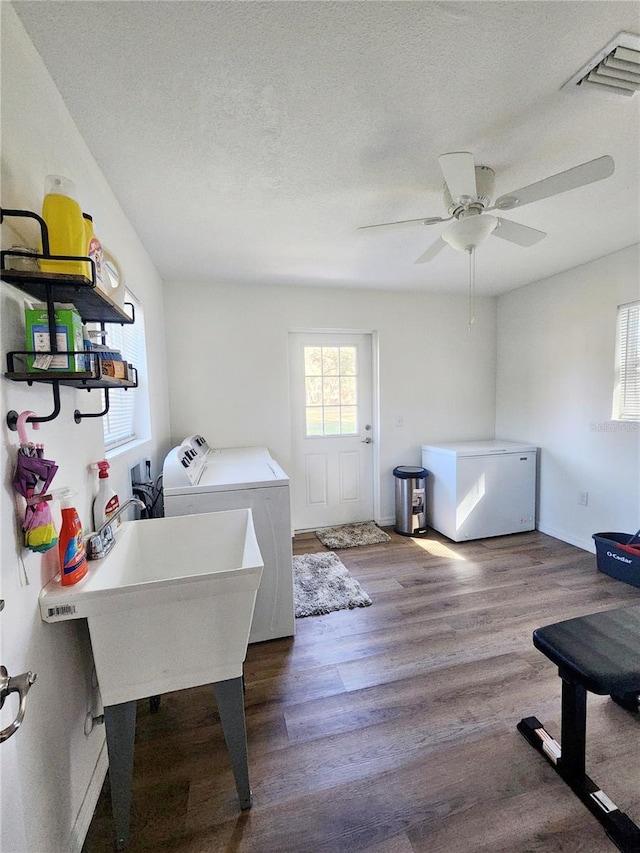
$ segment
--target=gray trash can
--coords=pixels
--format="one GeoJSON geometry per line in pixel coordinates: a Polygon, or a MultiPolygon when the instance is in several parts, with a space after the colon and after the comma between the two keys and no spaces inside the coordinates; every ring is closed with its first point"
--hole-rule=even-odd
{"type": "Polygon", "coordinates": [[[429,471],[421,467],[407,466],[399,466],[392,470],[395,478],[395,502],[396,524],[393,530],[402,535],[410,536],[426,532],[425,481],[429,471]]]}

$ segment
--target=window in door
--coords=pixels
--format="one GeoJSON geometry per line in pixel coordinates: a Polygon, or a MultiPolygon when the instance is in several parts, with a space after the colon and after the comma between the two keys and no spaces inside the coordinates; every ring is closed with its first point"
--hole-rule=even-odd
{"type": "Polygon", "coordinates": [[[616,373],[613,412],[613,419],[624,421],[640,421],[640,301],[618,306],[616,353],[616,373]]]}
{"type": "Polygon", "coordinates": [[[306,437],[319,437],[356,435],[358,431],[357,402],[357,348],[353,346],[304,346],[305,416],[306,437]]]}

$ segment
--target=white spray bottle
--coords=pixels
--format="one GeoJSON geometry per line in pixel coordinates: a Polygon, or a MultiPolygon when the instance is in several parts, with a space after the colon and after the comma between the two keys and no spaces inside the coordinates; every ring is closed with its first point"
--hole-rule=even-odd
{"type": "MultiPolygon", "coordinates": [[[[98,492],[93,504],[93,511],[94,529],[98,530],[106,520],[116,513],[120,505],[118,497],[109,484],[109,464],[106,459],[91,465],[91,470],[98,470],[98,492]]],[[[114,527],[117,531],[122,522],[120,516],[116,521],[114,527]]]]}

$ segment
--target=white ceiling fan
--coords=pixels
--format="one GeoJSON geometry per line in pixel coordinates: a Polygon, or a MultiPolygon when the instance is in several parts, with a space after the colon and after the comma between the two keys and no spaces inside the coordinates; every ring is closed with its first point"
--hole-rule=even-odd
{"type": "Polygon", "coordinates": [[[614,160],[608,155],[600,157],[501,196],[489,207],[494,189],[494,170],[485,166],[475,166],[473,154],[466,152],[453,152],[440,155],[438,161],[445,180],[444,202],[448,217],[430,217],[364,226],[357,230],[382,227],[415,224],[430,225],[454,220],[441,235],[414,263],[424,263],[432,260],[448,244],[456,250],[468,252],[471,257],[477,247],[492,235],[524,247],[532,246],[546,236],[545,232],[490,214],[492,210],[507,211],[607,178],[614,173],[614,160]]]}

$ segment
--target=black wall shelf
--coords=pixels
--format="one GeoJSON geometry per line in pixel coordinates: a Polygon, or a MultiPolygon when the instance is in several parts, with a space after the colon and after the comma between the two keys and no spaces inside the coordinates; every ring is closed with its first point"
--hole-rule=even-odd
{"type": "MultiPolygon", "coordinates": [[[[96,286],[96,273],[94,261],[86,257],[54,255],[49,254],[49,241],[46,223],[36,214],[30,211],[0,209],[0,223],[6,217],[27,217],[36,220],[40,227],[43,253],[34,255],[12,250],[0,251],[0,277],[33,299],[47,304],[50,351],[39,355],[67,355],[70,359],[81,354],[87,361],[86,370],[73,372],[54,370],[39,371],[27,370],[25,359],[35,353],[24,351],[7,352],[7,371],[4,376],[14,382],[45,383],[52,385],[54,408],[49,416],[29,416],[26,422],[39,423],[56,419],[60,411],[60,385],[87,389],[103,389],[105,402],[104,411],[97,413],[82,413],[75,409],[74,418],[76,423],[87,417],[101,417],[109,411],[109,391],[115,389],[129,389],[138,387],[137,369],[128,364],[128,379],[118,379],[102,375],[99,353],[89,350],[78,352],[64,352],[56,348],[55,302],[73,304],[84,323],[94,322],[116,324],[131,324],[135,322],[134,305],[127,303],[132,313],[127,313],[96,286]],[[11,256],[20,257],[83,261],[91,265],[92,279],[79,275],[59,274],[37,270],[5,269],[6,259],[11,256]]],[[[12,411],[7,414],[7,425],[14,431],[17,427],[17,412],[12,411]]]]}
{"type": "Polygon", "coordinates": [[[77,275],[65,275],[35,271],[12,270],[2,269],[0,273],[3,281],[13,285],[37,301],[46,302],[48,289],[52,287],[55,291],[55,301],[65,303],[73,303],[84,322],[97,322],[131,324],[135,322],[135,316],[128,314],[101,291],[94,286],[90,279],[77,275]]]}
{"type": "Polygon", "coordinates": [[[44,370],[26,370],[26,359],[34,356],[34,352],[26,351],[12,351],[7,354],[7,361],[8,369],[4,376],[12,381],[32,383],[50,383],[57,382],[62,385],[84,388],[88,390],[97,389],[134,388],[138,387],[137,371],[131,364],[127,365],[127,372],[132,375],[125,379],[107,376],[102,373],[100,353],[91,351],[76,351],[38,352],[37,355],[66,356],[70,359],[80,357],[88,360],[88,364],[85,370],[77,371],[48,369],[44,370]]]}

